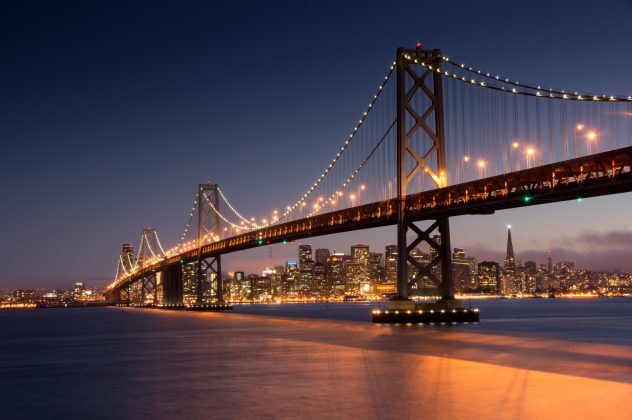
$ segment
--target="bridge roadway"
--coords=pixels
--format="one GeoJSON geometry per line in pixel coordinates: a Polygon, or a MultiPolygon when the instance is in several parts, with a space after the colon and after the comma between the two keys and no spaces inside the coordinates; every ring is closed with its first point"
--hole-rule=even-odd
{"type": "MultiPolygon", "coordinates": [[[[498,210],[551,203],[568,200],[607,195],[632,191],[632,146],[482,179],[424,192],[407,195],[406,204],[409,217],[414,221],[433,220],[439,217],[449,217],[470,214],[491,214],[498,210]]],[[[396,199],[390,199],[288,222],[230,237],[168,258],[146,267],[112,285],[110,291],[118,290],[148,275],[173,265],[197,260],[201,252],[203,258],[207,258],[256,247],[311,237],[396,224],[396,199]]]]}

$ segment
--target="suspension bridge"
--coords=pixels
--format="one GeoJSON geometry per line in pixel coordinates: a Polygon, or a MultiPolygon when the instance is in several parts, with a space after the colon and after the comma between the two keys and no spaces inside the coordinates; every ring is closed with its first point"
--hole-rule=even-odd
{"type": "Polygon", "coordinates": [[[419,44],[413,49],[398,48],[394,61],[352,129],[323,170],[293,203],[277,203],[264,218],[245,218],[217,184],[199,184],[186,227],[177,245],[165,250],[154,229],[144,229],[136,254],[130,247],[118,256],[116,277],[108,288],[111,300],[127,304],[173,307],[183,306],[183,275],[189,266],[194,268],[187,278],[193,278],[197,307],[212,303],[217,308],[224,308],[221,255],[251,248],[329,234],[397,224],[398,273],[397,296],[388,311],[374,313],[375,322],[394,322],[411,318],[428,322],[428,312],[442,314],[440,320],[471,320],[479,318],[456,304],[452,279],[449,217],[470,214],[490,214],[500,210],[632,191],[632,97],[548,88],[469,66],[442,54],[439,50],[426,50],[419,44]],[[434,307],[422,307],[409,300],[409,295],[424,282],[430,282],[440,291],[441,299],[434,307]],[[411,256],[411,252],[422,243],[434,250],[434,258],[424,265],[411,256]],[[428,221],[430,227],[422,228],[415,222],[428,221]]]}

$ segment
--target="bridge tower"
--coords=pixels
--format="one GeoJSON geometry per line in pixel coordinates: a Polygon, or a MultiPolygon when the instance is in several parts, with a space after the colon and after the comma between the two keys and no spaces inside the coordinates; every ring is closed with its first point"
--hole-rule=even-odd
{"type": "Polygon", "coordinates": [[[447,186],[447,178],[443,102],[442,77],[440,73],[442,58],[439,50],[424,50],[419,43],[415,49],[398,48],[396,59],[397,95],[397,232],[398,259],[397,300],[406,308],[412,303],[405,303],[413,286],[418,285],[424,277],[433,281],[441,291],[441,301],[452,301],[454,296],[451,267],[449,221],[447,217],[438,218],[428,229],[422,230],[409,219],[406,198],[409,186],[416,176],[427,177],[439,188],[447,186]],[[428,264],[422,264],[411,256],[411,252],[422,242],[429,244],[435,256],[428,264]],[[408,276],[408,262],[417,271],[410,282],[408,276]],[[409,244],[407,238],[408,228],[416,234],[416,238],[409,244]],[[436,276],[434,268],[440,264],[441,268],[441,280],[436,276]],[[440,241],[432,233],[438,230],[440,241]]]}
{"type": "Polygon", "coordinates": [[[220,199],[218,185],[209,183],[203,184],[199,184],[197,201],[198,205],[197,236],[198,255],[197,266],[197,285],[196,290],[197,294],[196,305],[203,305],[204,291],[206,287],[206,280],[209,270],[214,276],[215,282],[215,295],[218,302],[223,302],[223,286],[221,276],[221,255],[202,258],[202,248],[205,243],[212,242],[219,240],[221,232],[220,226],[219,205],[220,199]]]}

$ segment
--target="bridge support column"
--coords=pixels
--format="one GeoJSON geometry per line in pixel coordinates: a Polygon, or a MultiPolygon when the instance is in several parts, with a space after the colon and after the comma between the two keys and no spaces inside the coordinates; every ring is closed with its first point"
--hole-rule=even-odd
{"type": "MultiPolygon", "coordinates": [[[[221,275],[221,256],[217,255],[219,256],[211,257],[208,259],[201,259],[200,262],[199,270],[203,269],[206,274],[210,271],[211,278],[213,277],[211,281],[211,290],[214,290],[216,299],[218,303],[224,302],[223,295],[223,281],[221,275]]],[[[201,303],[201,299],[199,296],[199,303],[201,303]]]]}
{"type": "Polygon", "coordinates": [[[163,306],[181,306],[183,303],[183,288],[182,277],[183,279],[182,266],[179,264],[173,264],[163,269],[161,277],[163,292],[163,306]]]}
{"type": "Polygon", "coordinates": [[[118,303],[126,305],[130,305],[130,286],[128,283],[128,285],[119,289],[118,294],[118,303]]]}
{"type": "Polygon", "coordinates": [[[420,288],[424,279],[430,280],[437,288],[441,296],[441,301],[445,302],[454,300],[454,291],[452,275],[451,258],[451,250],[449,230],[449,219],[446,217],[433,222],[427,229],[423,230],[412,223],[407,225],[417,236],[413,242],[406,247],[406,256],[407,260],[417,272],[413,275],[411,280],[406,279],[406,286],[409,294],[413,288],[420,288]],[[426,264],[421,263],[412,256],[411,253],[420,243],[425,243],[429,245],[431,250],[432,259],[426,264]],[[439,272],[436,267],[440,265],[440,276],[436,276],[439,272]],[[440,235],[432,235],[437,229],[440,235]]]}
{"type": "Polygon", "coordinates": [[[197,288],[196,306],[200,306],[204,304],[204,292],[206,288],[208,271],[210,269],[212,273],[216,273],[219,285],[217,289],[218,302],[223,302],[221,287],[221,261],[219,256],[211,258],[210,263],[202,257],[202,247],[205,241],[213,242],[219,240],[221,236],[219,209],[219,188],[217,184],[206,183],[208,184],[199,184],[198,189],[198,201],[197,240],[199,253],[197,263],[197,288]]]}
{"type": "Polygon", "coordinates": [[[423,50],[419,44],[415,50],[399,48],[396,55],[397,111],[397,228],[398,262],[397,295],[385,313],[378,311],[373,314],[373,322],[420,322],[469,321],[478,320],[478,314],[461,309],[454,297],[452,276],[449,221],[447,217],[439,217],[426,231],[417,227],[409,217],[407,198],[409,185],[419,176],[423,188],[442,188],[447,186],[447,178],[443,102],[442,76],[440,72],[442,57],[439,50],[423,50]],[[416,305],[409,297],[413,286],[417,287],[425,279],[430,279],[440,290],[441,300],[431,306],[416,305]],[[423,264],[413,258],[411,252],[423,241],[430,246],[433,257],[429,264],[423,264]],[[418,236],[409,245],[407,238],[409,228],[418,236]],[[408,269],[409,262],[417,272],[409,282],[408,269]],[[435,267],[441,263],[440,280],[435,267]],[[439,230],[439,241],[432,233],[439,230]],[[449,311],[449,316],[444,315],[449,311]]]}
{"type": "Polygon", "coordinates": [[[152,296],[152,304],[155,305],[157,304],[157,273],[152,272],[142,279],[142,304],[145,305],[147,301],[147,296],[152,296]]]}

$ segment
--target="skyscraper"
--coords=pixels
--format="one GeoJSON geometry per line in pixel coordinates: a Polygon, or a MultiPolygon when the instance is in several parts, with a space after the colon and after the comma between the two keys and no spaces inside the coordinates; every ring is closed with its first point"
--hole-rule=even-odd
{"type": "Polygon", "coordinates": [[[504,263],[504,270],[505,272],[503,284],[501,286],[501,293],[505,293],[505,294],[514,292],[514,287],[516,270],[516,266],[513,247],[511,233],[511,226],[508,226],[508,233],[507,246],[506,257],[504,263]]]}
{"type": "Polygon", "coordinates": [[[398,259],[397,245],[387,245],[385,248],[385,258],[384,262],[385,266],[385,276],[386,282],[396,282],[397,278],[397,257],[398,259]]]}
{"type": "Polygon", "coordinates": [[[371,252],[369,255],[370,275],[370,281],[374,283],[378,283],[382,281],[383,277],[382,254],[380,253],[371,252]]]}
{"type": "Polygon", "coordinates": [[[352,264],[348,266],[353,269],[349,272],[353,274],[348,277],[348,287],[350,280],[354,285],[354,289],[356,289],[362,293],[368,293],[370,290],[370,281],[369,246],[362,244],[352,245],[351,249],[352,264]]]}
{"type": "Polygon", "coordinates": [[[511,233],[511,226],[508,226],[508,234],[507,243],[506,256],[505,260],[504,265],[505,270],[514,272],[516,267],[513,247],[511,233]]]}
{"type": "Polygon", "coordinates": [[[311,245],[305,244],[303,245],[299,245],[298,254],[298,262],[299,268],[302,268],[303,264],[307,262],[308,261],[313,261],[312,254],[312,249],[311,245]]]}
{"type": "Polygon", "coordinates": [[[307,293],[312,288],[313,282],[313,270],[314,262],[312,256],[312,249],[311,245],[305,244],[299,246],[298,255],[299,271],[299,275],[296,282],[296,291],[303,294],[307,293]]]}
{"type": "Polygon", "coordinates": [[[478,264],[478,286],[480,290],[484,293],[500,293],[500,269],[498,263],[488,261],[484,261],[478,264]]]}
{"type": "Polygon", "coordinates": [[[345,291],[344,266],[344,254],[336,253],[334,252],[332,256],[329,257],[327,264],[327,283],[331,286],[333,294],[338,295],[343,295],[345,291]]]}
{"type": "Polygon", "coordinates": [[[549,274],[553,272],[552,253],[553,252],[549,249],[547,253],[547,266],[548,272],[549,274]]]}
{"type": "Polygon", "coordinates": [[[328,258],[330,257],[330,250],[325,248],[319,248],[315,250],[315,262],[322,264],[324,266],[326,266],[328,258]]]}

